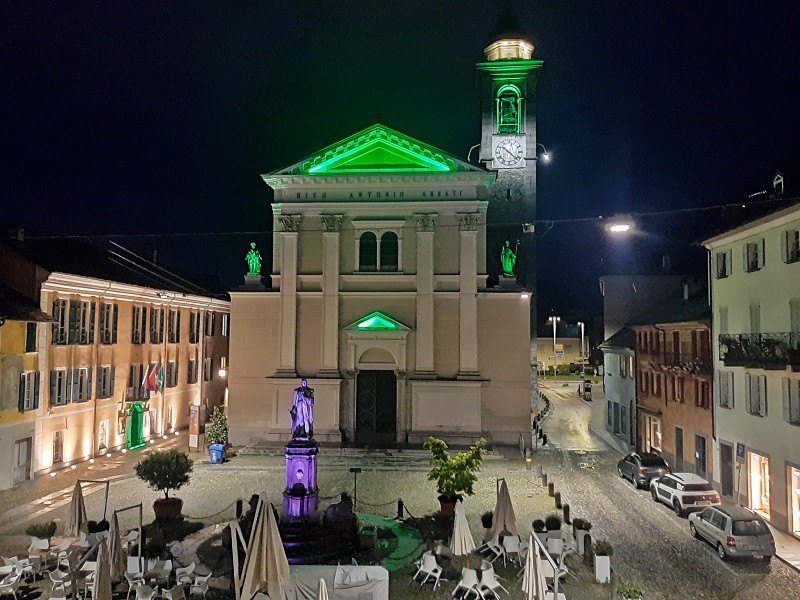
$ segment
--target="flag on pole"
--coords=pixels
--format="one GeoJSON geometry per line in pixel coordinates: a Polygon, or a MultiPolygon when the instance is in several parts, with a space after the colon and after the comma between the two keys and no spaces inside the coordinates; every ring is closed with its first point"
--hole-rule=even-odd
{"type": "Polygon", "coordinates": [[[150,385],[149,383],[150,365],[149,363],[145,365],[142,382],[143,398],[149,398],[150,385]]]}
{"type": "Polygon", "coordinates": [[[159,391],[158,371],[158,367],[154,362],[150,371],[148,379],[148,389],[155,392],[159,391]]]}
{"type": "Polygon", "coordinates": [[[158,368],[157,381],[159,390],[163,393],[164,389],[164,369],[163,365],[160,364],[158,368]]]}

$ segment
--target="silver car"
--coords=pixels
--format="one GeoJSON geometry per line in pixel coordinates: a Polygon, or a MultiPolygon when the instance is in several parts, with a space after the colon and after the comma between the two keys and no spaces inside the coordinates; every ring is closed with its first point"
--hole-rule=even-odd
{"type": "Polygon", "coordinates": [[[689,530],[695,538],[706,540],[714,545],[720,558],[724,560],[734,557],[750,557],[761,556],[768,563],[775,553],[775,543],[770,530],[765,521],[757,514],[747,509],[737,506],[717,506],[708,508],[689,516],[689,530]]]}

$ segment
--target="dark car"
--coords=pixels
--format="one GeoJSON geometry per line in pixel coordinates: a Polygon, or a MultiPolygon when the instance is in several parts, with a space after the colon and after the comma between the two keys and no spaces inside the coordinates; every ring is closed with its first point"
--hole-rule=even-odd
{"type": "Polygon", "coordinates": [[[645,488],[649,487],[651,479],[659,477],[671,472],[671,470],[666,461],[659,455],[652,453],[631,453],[618,462],[618,472],[620,477],[629,479],[637,488],[645,488]]]}

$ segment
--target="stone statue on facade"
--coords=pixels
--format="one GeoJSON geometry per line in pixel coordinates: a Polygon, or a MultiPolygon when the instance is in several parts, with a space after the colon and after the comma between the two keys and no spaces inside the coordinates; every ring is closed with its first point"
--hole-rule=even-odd
{"type": "Polygon", "coordinates": [[[258,276],[261,272],[262,258],[260,252],[256,248],[256,243],[251,241],[251,247],[246,256],[246,261],[248,264],[248,276],[258,276]]]}
{"type": "Polygon", "coordinates": [[[513,250],[510,247],[510,242],[506,241],[501,251],[500,257],[503,275],[507,277],[515,277],[515,270],[519,240],[513,250]]]}
{"type": "Polygon", "coordinates": [[[290,411],[292,422],[292,437],[309,440],[313,438],[313,420],[314,392],[313,388],[308,387],[307,380],[303,379],[300,386],[294,390],[293,405],[290,411]]]}

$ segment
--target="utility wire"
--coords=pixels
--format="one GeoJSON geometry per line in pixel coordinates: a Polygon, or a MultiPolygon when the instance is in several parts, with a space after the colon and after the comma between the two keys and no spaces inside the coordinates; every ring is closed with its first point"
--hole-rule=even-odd
{"type": "MultiPolygon", "coordinates": [[[[265,230],[246,231],[242,230],[226,232],[176,232],[154,233],[88,234],[60,235],[26,235],[25,239],[37,240],[76,239],[91,240],[121,238],[130,239],[211,237],[236,236],[267,236],[272,235],[273,231],[265,230]]],[[[752,200],[745,202],[735,202],[699,207],[689,207],[659,211],[635,212],[623,213],[631,216],[640,217],[663,216],[732,208],[749,208],[775,202],[798,201],[800,197],[791,197],[778,196],[760,200],[752,200]]],[[[539,238],[549,232],[555,224],[563,224],[593,222],[600,222],[612,220],[617,214],[609,216],[600,215],[589,217],[545,219],[534,219],[532,223],[546,226],[546,230],[539,238]]],[[[523,227],[523,222],[501,222],[499,223],[485,223],[486,228],[523,227]]],[[[451,224],[436,224],[437,229],[461,227],[459,223],[451,224]]],[[[412,224],[406,224],[391,229],[403,229],[416,230],[416,226],[412,224]]],[[[303,232],[323,232],[327,229],[315,228],[302,228],[303,232]]],[[[357,230],[358,228],[349,225],[343,226],[343,230],[357,230]]],[[[9,235],[8,239],[16,239],[14,235],[9,235]]]]}

